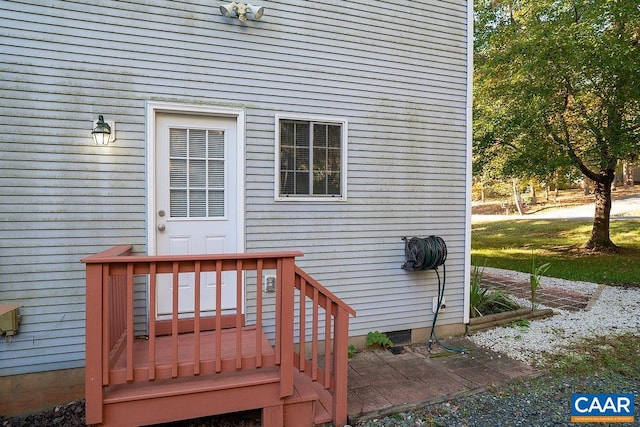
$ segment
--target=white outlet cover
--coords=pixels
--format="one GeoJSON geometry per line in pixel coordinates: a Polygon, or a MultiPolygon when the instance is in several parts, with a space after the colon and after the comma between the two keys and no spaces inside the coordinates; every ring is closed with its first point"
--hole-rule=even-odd
{"type": "MultiPolygon", "coordinates": [[[[435,313],[436,313],[438,302],[438,297],[433,297],[432,306],[432,312],[435,313]]],[[[445,311],[446,301],[446,297],[443,297],[442,299],[442,303],[439,313],[441,313],[445,311]]]]}

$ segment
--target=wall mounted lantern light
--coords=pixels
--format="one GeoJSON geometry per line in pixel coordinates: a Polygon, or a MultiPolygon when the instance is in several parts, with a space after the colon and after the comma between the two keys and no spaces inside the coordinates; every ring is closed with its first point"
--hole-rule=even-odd
{"type": "Polygon", "coordinates": [[[110,142],[115,141],[115,122],[105,122],[103,116],[99,114],[98,120],[94,123],[94,127],[92,133],[93,138],[96,145],[106,145],[110,142]]]}
{"type": "Polygon", "coordinates": [[[242,22],[247,22],[249,15],[255,20],[259,20],[262,16],[264,12],[264,7],[260,6],[256,6],[239,2],[233,2],[226,5],[220,6],[220,10],[222,15],[229,18],[237,18],[242,22]]]}

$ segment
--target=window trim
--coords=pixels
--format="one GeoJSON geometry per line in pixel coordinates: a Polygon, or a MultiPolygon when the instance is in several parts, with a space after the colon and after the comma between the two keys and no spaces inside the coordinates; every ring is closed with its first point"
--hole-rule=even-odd
{"type": "Polygon", "coordinates": [[[275,180],[274,189],[274,201],[309,202],[341,202],[347,200],[347,163],[348,155],[347,151],[348,143],[348,120],[332,116],[300,115],[292,114],[275,114],[275,143],[274,176],[275,180]],[[330,124],[337,124],[341,125],[341,141],[340,182],[341,196],[296,195],[286,196],[280,194],[280,120],[291,120],[311,122],[318,122],[330,124]]]}

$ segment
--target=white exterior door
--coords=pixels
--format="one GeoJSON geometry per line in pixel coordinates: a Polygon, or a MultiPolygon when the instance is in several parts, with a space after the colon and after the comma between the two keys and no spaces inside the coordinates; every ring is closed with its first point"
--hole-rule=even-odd
{"type": "MultiPolygon", "coordinates": [[[[238,188],[237,168],[238,164],[236,119],[231,117],[213,117],[200,115],[157,113],[155,128],[155,211],[156,254],[161,255],[207,254],[212,253],[239,253],[238,230],[239,213],[236,195],[238,188]]],[[[222,274],[222,283],[216,283],[216,273],[202,273],[200,287],[201,301],[200,310],[204,312],[216,309],[216,286],[222,286],[222,307],[225,312],[236,312],[236,275],[234,271],[222,274]]],[[[195,278],[194,273],[181,273],[179,278],[178,303],[179,312],[187,315],[194,312],[195,278]]],[[[157,279],[157,315],[162,316],[172,313],[173,297],[173,281],[171,275],[159,275],[157,279]]]]}

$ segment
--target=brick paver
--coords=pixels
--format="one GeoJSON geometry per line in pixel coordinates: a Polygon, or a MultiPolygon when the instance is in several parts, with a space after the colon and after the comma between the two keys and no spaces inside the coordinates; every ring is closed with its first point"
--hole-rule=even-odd
{"type": "MultiPolygon", "coordinates": [[[[563,289],[555,287],[545,287],[544,285],[539,287],[536,293],[536,302],[549,307],[570,311],[576,311],[585,309],[593,296],[591,293],[583,293],[570,289],[563,289]]],[[[483,285],[500,289],[507,293],[517,297],[530,300],[531,296],[530,286],[529,282],[521,281],[506,277],[488,274],[483,274],[483,285]]]]}

